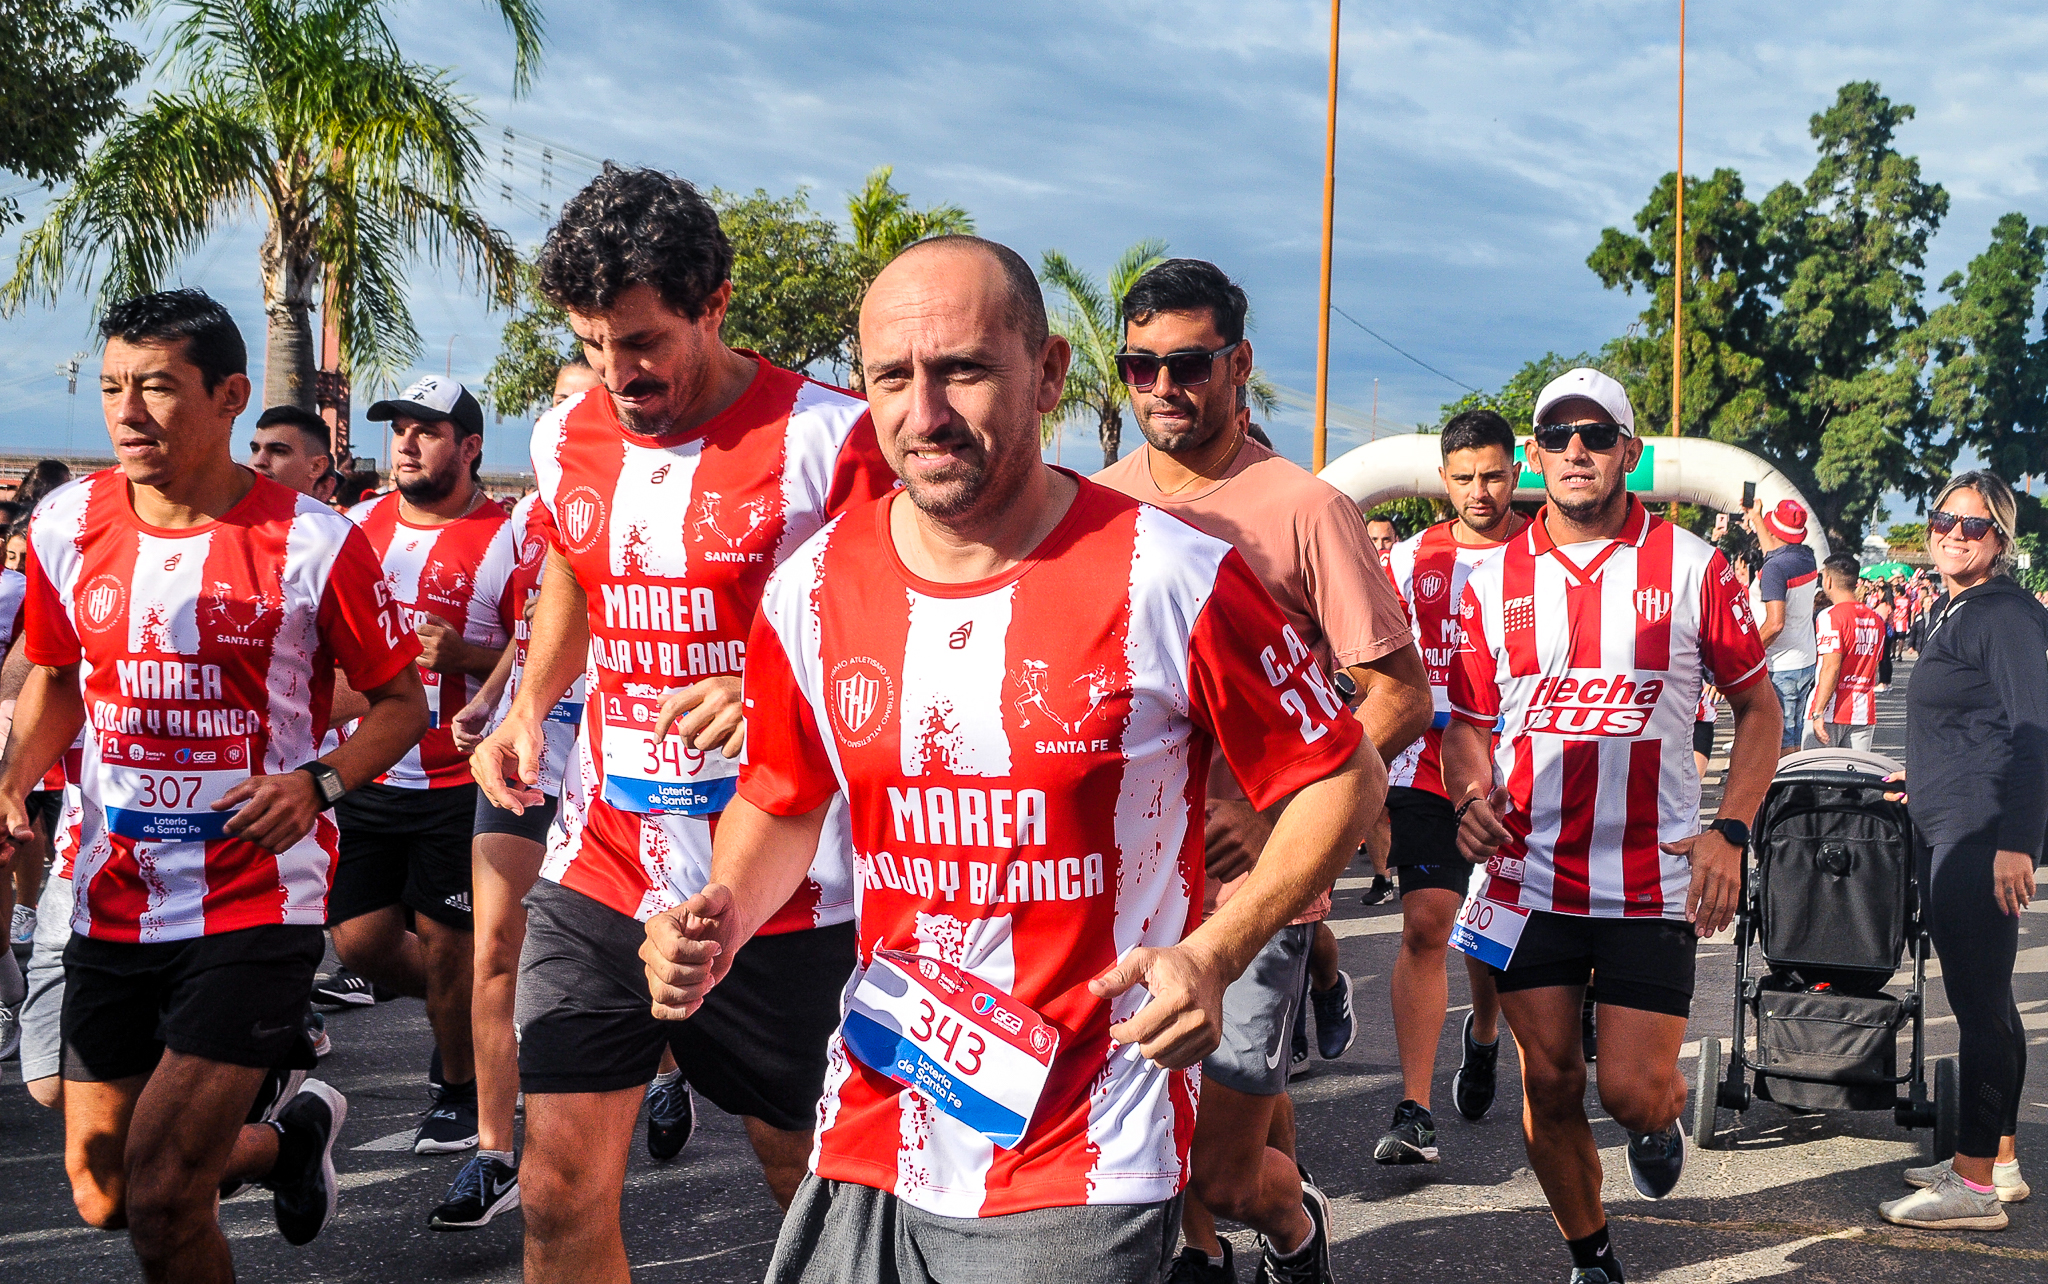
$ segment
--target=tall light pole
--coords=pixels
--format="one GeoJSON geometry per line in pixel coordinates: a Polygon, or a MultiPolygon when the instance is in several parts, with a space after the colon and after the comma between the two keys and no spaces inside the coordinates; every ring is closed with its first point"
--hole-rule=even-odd
{"type": "Polygon", "coordinates": [[[1315,417],[1313,436],[1312,471],[1320,472],[1327,461],[1327,406],[1328,402],[1335,159],[1341,0],[1331,0],[1330,43],[1327,95],[1326,143],[1321,260],[1319,326],[1315,417]]]}
{"type": "Polygon", "coordinates": [[[1672,336],[1672,415],[1670,433],[1674,436],[1682,435],[1681,411],[1682,395],[1682,346],[1683,334],[1682,311],[1685,263],[1684,223],[1685,177],[1684,154],[1686,19],[1686,0],[1679,0],[1680,20],[1678,65],[1677,168],[1674,238],[1674,310],[1672,336]]]}

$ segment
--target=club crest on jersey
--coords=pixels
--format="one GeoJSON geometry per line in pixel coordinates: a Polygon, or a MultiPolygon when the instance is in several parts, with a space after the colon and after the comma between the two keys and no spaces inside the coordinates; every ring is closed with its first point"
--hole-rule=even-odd
{"type": "Polygon", "coordinates": [[[828,704],[843,741],[849,747],[861,747],[874,740],[886,725],[893,710],[893,681],[886,670],[873,658],[862,656],[839,661],[831,673],[828,704]]]}
{"type": "Polygon", "coordinates": [[[1417,577],[1416,586],[1419,598],[1424,601],[1435,601],[1442,597],[1448,585],[1447,577],[1438,571],[1430,570],[1417,577]]]}
{"type": "Polygon", "coordinates": [[[602,527],[605,508],[603,497],[591,486],[577,486],[565,493],[557,503],[558,526],[566,547],[572,552],[580,554],[589,550],[602,527]]]}
{"type": "Polygon", "coordinates": [[[81,621],[90,631],[99,632],[107,630],[125,615],[126,585],[120,578],[109,573],[104,573],[93,578],[78,595],[77,600],[81,621]]]}
{"type": "Polygon", "coordinates": [[[1654,625],[1669,616],[1673,600],[1672,593],[1660,588],[1651,587],[1639,590],[1634,596],[1635,605],[1640,617],[1646,622],[1654,625]]]}

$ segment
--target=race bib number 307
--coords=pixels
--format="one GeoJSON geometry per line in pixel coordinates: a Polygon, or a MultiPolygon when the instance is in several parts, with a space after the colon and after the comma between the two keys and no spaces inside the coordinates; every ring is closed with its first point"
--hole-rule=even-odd
{"type": "Polygon", "coordinates": [[[250,777],[248,741],[244,738],[189,741],[106,734],[101,737],[102,797],[108,829],[114,834],[144,842],[186,842],[218,840],[226,836],[225,825],[234,812],[212,808],[233,786],[250,777]]]}
{"type": "Polygon", "coordinates": [[[841,1033],[848,1047],[861,1063],[920,1094],[937,1109],[983,1134],[998,1147],[1013,1148],[1021,1140],[1041,1097],[1059,1042],[1058,1031],[1032,1009],[962,969],[933,958],[893,951],[877,951],[851,998],[841,1033]]]}

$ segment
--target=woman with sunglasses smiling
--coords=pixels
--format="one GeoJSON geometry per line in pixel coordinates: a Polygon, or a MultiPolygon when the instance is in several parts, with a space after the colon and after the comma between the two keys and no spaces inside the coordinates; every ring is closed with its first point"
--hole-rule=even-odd
{"type": "Polygon", "coordinates": [[[1907,748],[1909,810],[1919,836],[1920,883],[1950,1005],[1958,1021],[1962,1112],[1957,1150],[1952,1160],[1904,1173],[1916,1192],[1879,1207],[1888,1222],[1933,1229],[1996,1230],[2009,1224],[2003,1204],[2027,1198],[2013,1144],[2026,1061],[2026,1032],[2011,990],[2020,916],[2035,893],[2034,869],[2048,824],[2048,611],[2009,576],[2017,505],[2008,485],[1986,471],[1960,473],[1942,489],[1929,516],[1929,553],[1946,591],[1931,613],[1925,644],[1909,680],[1907,748]]]}

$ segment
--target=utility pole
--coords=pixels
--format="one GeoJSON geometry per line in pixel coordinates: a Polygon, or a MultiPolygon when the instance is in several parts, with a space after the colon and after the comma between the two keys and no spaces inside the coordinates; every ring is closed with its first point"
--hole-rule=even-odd
{"type": "Polygon", "coordinates": [[[338,308],[331,273],[328,273],[323,293],[320,359],[315,381],[317,407],[329,430],[332,457],[336,470],[345,473],[351,471],[350,417],[351,413],[349,380],[342,366],[338,321],[338,308]]]}
{"type": "Polygon", "coordinates": [[[1672,417],[1670,431],[1672,436],[1682,436],[1682,349],[1683,333],[1682,310],[1685,268],[1684,212],[1685,190],[1684,144],[1685,102],[1686,0],[1679,0],[1680,18],[1678,69],[1677,170],[1674,233],[1674,310],[1672,336],[1672,417]]]}
{"type": "Polygon", "coordinates": [[[1326,145],[1321,258],[1319,326],[1315,420],[1313,434],[1312,471],[1319,472],[1325,467],[1327,452],[1327,410],[1329,391],[1329,360],[1335,164],[1341,0],[1331,0],[1330,41],[1327,94],[1326,145]]]}
{"type": "Polygon", "coordinates": [[[87,353],[74,353],[66,362],[58,364],[54,372],[67,380],[67,416],[65,454],[70,455],[73,445],[72,435],[76,401],[77,377],[87,353]]]}

